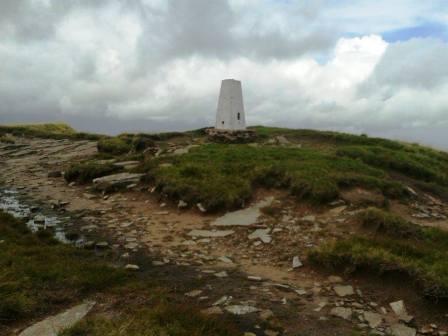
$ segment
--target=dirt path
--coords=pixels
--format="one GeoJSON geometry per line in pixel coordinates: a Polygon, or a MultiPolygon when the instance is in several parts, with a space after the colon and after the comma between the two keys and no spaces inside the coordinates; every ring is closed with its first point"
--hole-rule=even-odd
{"type": "MultiPolygon", "coordinates": [[[[254,306],[258,311],[241,316],[244,325],[251,325],[251,332],[261,335],[285,335],[349,335],[351,330],[358,329],[362,335],[372,331],[379,335],[387,334],[391,326],[403,325],[388,304],[393,301],[404,300],[410,314],[415,316],[412,329],[418,329],[430,323],[438,324],[438,330],[448,330],[443,312],[417,297],[412,290],[397,290],[397,284],[392,281],[381,283],[364,278],[343,279],[316,271],[306,263],[307,251],[327,240],[344,236],[354,231],[352,221],[355,212],[343,205],[334,205],[333,209],[319,212],[296,202],[279,192],[259,192],[256,202],[274,195],[273,205],[280,210],[275,216],[262,215],[253,225],[242,227],[217,227],[212,225],[219,215],[204,215],[198,209],[181,210],[149,192],[151,186],[138,186],[132,190],[103,197],[92,192],[89,186],[68,186],[62,177],[50,178],[48,173],[62,171],[69,162],[84,159],[96,153],[96,143],[84,141],[21,139],[14,145],[0,145],[0,172],[2,183],[6,186],[15,188],[25,195],[54,207],[64,204],[59,210],[78,216],[79,224],[73,227],[92,239],[97,235],[106,236],[109,248],[117,251],[126,262],[140,262],[140,267],[147,267],[160,276],[169,269],[170,281],[174,281],[172,275],[178,273],[178,281],[182,282],[186,268],[194,274],[188,281],[185,291],[197,290],[188,296],[210,313],[227,314],[231,310],[254,306]],[[249,234],[271,227],[268,238],[249,239],[249,234]],[[234,231],[226,237],[208,237],[211,231],[219,235],[223,231],[234,231]],[[142,253],[152,255],[152,262],[142,261],[139,257],[142,253]],[[292,269],[294,256],[298,258],[297,268],[292,269]],[[199,234],[191,230],[205,230],[199,234]]],[[[426,224],[448,228],[447,220],[428,221],[418,218],[426,224]]],[[[399,207],[400,211],[412,217],[407,208],[399,207]]],[[[93,240],[89,244],[94,245],[99,242],[93,240]]],[[[443,211],[446,205],[438,205],[443,211]]]]}

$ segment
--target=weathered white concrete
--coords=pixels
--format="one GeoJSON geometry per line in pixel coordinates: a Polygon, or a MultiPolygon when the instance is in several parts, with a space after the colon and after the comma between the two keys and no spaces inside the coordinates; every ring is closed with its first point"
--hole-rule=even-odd
{"type": "Polygon", "coordinates": [[[241,82],[233,79],[227,79],[222,81],[218,104],[215,128],[221,130],[245,130],[246,128],[245,115],[243,99],[241,82]]]}

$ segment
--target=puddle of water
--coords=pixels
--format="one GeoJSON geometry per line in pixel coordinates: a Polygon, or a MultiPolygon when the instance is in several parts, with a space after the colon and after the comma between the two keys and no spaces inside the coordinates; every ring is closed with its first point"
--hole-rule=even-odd
{"type": "Polygon", "coordinates": [[[73,244],[76,246],[82,246],[85,241],[83,236],[73,242],[67,238],[64,226],[69,222],[70,217],[64,217],[62,218],[52,214],[43,214],[42,212],[36,213],[33,212],[34,208],[27,205],[17,190],[11,189],[4,189],[0,188],[0,209],[7,213],[8,213],[17,218],[27,220],[26,224],[32,232],[36,232],[40,230],[52,230],[55,238],[59,241],[66,244],[73,244]]]}

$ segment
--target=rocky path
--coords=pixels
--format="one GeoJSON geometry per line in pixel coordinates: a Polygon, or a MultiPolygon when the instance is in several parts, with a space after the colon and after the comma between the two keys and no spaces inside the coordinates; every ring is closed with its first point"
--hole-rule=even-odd
{"type": "MultiPolygon", "coordinates": [[[[317,213],[305,206],[293,201],[280,192],[272,193],[260,192],[252,206],[242,211],[224,215],[203,214],[199,209],[183,209],[184,204],[172,205],[150,192],[153,187],[137,185],[124,192],[103,196],[92,192],[89,186],[67,185],[60,174],[68,163],[96,154],[96,143],[84,141],[21,139],[15,144],[0,144],[0,173],[3,185],[17,190],[21,194],[67,215],[71,215],[73,220],[65,231],[86,236],[83,246],[116,251],[120,262],[130,268],[141,269],[148,267],[162,275],[167,268],[182,278],[185,268],[195,274],[182,295],[188,299],[199,303],[207,314],[237,314],[250,325],[246,335],[349,335],[351,330],[358,330],[361,334],[392,335],[445,335],[448,324],[433,321],[430,310],[410,291],[397,291],[393,285],[369,282],[364,279],[347,279],[313,270],[306,262],[307,251],[325,241],[345,236],[353,232],[352,219],[356,211],[343,202],[335,202],[331,208],[317,213]],[[259,210],[267,204],[276,209],[275,213],[267,214],[259,210]],[[151,256],[150,265],[140,259],[141,253],[151,256]]],[[[429,208],[415,205],[415,211],[408,214],[430,225],[445,226],[447,209],[444,204],[432,204],[429,208]]]]}

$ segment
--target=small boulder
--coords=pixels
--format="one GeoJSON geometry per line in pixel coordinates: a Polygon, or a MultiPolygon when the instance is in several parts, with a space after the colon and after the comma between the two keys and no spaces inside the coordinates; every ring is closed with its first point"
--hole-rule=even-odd
{"type": "Polygon", "coordinates": [[[331,308],[330,314],[333,316],[341,318],[349,321],[353,313],[352,309],[348,308],[340,307],[336,307],[332,309],[331,308]]]}
{"type": "Polygon", "coordinates": [[[334,290],[338,296],[343,297],[347,296],[354,295],[354,291],[352,286],[349,285],[345,286],[340,285],[338,286],[334,286],[334,290]]]}

